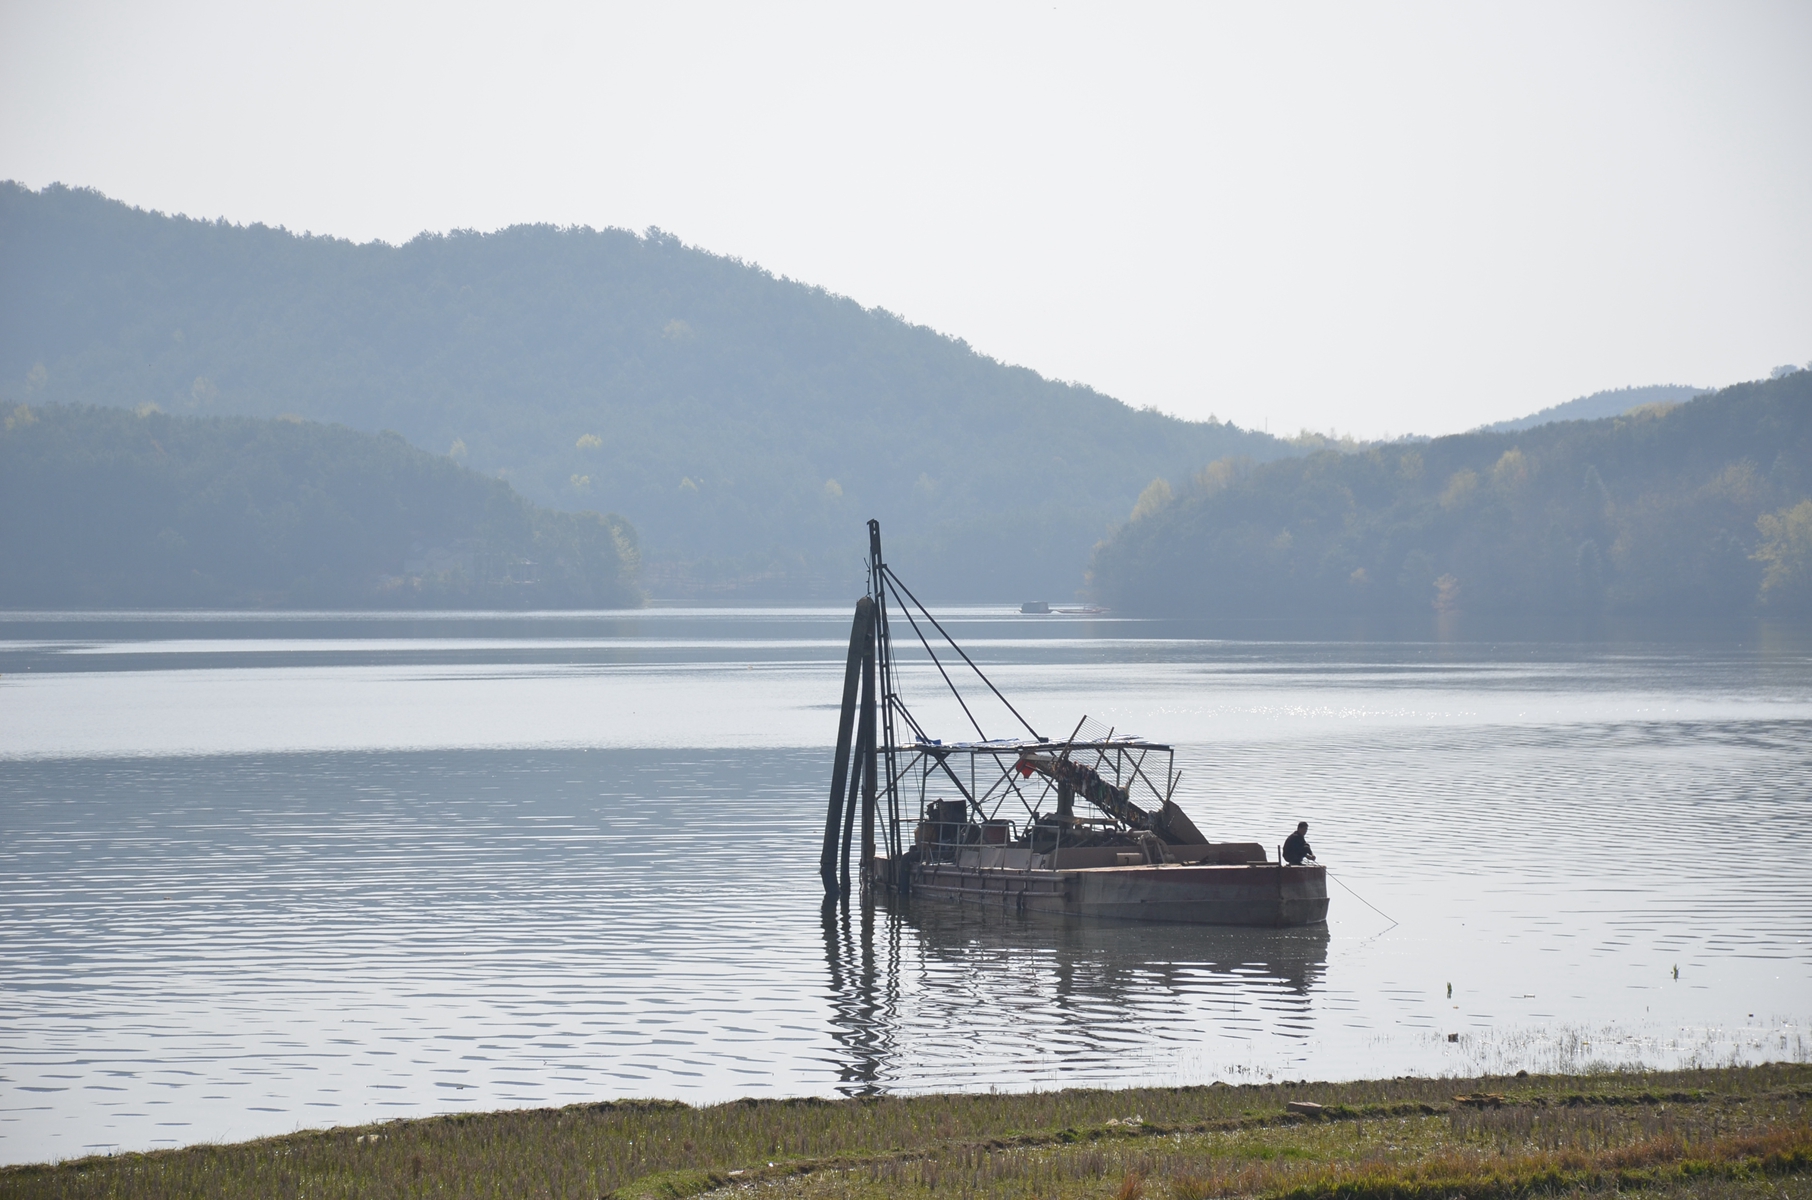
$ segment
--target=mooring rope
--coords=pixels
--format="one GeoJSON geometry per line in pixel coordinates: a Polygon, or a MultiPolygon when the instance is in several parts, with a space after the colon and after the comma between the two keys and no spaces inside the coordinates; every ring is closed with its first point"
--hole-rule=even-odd
{"type": "Polygon", "coordinates": [[[1326,870],[1327,877],[1332,878],[1357,899],[1390,922],[1392,928],[1401,923],[1372,904],[1342,880],[1331,870],[1326,870]]]}

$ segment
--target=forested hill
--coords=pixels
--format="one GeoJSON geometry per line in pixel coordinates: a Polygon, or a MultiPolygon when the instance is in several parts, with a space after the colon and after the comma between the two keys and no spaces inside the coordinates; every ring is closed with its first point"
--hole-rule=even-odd
{"type": "Polygon", "coordinates": [[[1369,618],[1377,629],[1416,633],[1446,622],[1480,633],[1513,628],[1588,629],[1603,618],[1626,616],[1700,627],[1763,614],[1802,623],[1812,618],[1812,370],[1776,380],[1738,385],[1683,404],[1659,405],[1603,420],[1553,423],[1517,433],[1477,433],[1342,454],[1329,451],[1259,466],[1228,459],[1209,466],[1169,502],[1126,524],[1093,556],[1092,585],[1099,599],[1131,611],[1222,618],[1369,618]]]}
{"type": "Polygon", "coordinates": [[[504,484],[412,447],[400,438],[293,420],[179,417],[106,408],[17,404],[0,416],[0,607],[619,607],[639,605],[634,530],[614,514],[552,512],[531,505],[504,484]]]}
{"type": "Polygon", "coordinates": [[[640,530],[656,595],[735,585],[745,594],[849,596],[858,588],[866,518],[882,519],[892,561],[936,599],[1069,597],[1092,545],[1127,514],[1154,476],[1178,477],[1228,453],[1266,460],[1295,452],[1287,443],[1220,423],[1186,423],[982,357],[957,340],[663,235],[525,225],[486,235],[421,236],[403,246],[365,244],[144,213],[85,190],[0,185],[0,396],[11,402],[157,406],[176,414],[298,415],[372,432],[395,429],[414,444],[504,479],[542,505],[623,512],[640,530]]]}
{"type": "Polygon", "coordinates": [[[1492,423],[1481,428],[1478,432],[1513,432],[1559,421],[1591,420],[1620,415],[1634,409],[1653,404],[1683,402],[1704,394],[1711,389],[1682,385],[1649,385],[1623,388],[1598,392],[1550,407],[1522,418],[1492,423]]]}

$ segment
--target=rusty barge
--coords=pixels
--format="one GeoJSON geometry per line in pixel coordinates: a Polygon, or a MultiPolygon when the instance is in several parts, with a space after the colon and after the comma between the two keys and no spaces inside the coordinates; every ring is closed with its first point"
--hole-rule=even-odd
{"type": "Polygon", "coordinates": [[[857,602],[852,626],[820,868],[827,896],[847,895],[853,884],[868,896],[956,903],[990,911],[1139,922],[1248,926],[1305,926],[1324,922],[1329,907],[1325,868],[1270,859],[1259,842],[1211,842],[1176,803],[1179,775],[1173,747],[1079,721],[1066,737],[1048,737],[1035,730],[884,562],[878,522],[869,521],[868,593],[857,602]],[[891,626],[902,617],[977,734],[973,740],[947,742],[930,736],[901,696],[891,626]],[[968,670],[1023,730],[1023,736],[989,739],[951,672],[968,670]]]}

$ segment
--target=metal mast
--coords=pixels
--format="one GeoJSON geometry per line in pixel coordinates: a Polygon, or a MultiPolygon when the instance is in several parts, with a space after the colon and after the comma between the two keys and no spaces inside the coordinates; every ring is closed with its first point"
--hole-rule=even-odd
{"type": "MultiPolygon", "coordinates": [[[[880,756],[884,761],[884,782],[887,810],[884,825],[884,838],[890,864],[899,864],[903,848],[898,844],[900,824],[895,711],[897,702],[895,666],[890,634],[885,579],[887,569],[882,553],[878,520],[870,519],[868,523],[870,542],[869,569],[869,597],[874,606],[873,646],[880,700],[880,756]]],[[[868,878],[865,862],[864,880],[868,878]]]]}

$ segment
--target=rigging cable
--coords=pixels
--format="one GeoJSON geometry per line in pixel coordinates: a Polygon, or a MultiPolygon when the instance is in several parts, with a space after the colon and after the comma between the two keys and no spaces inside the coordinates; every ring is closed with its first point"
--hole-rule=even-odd
{"type": "MultiPolygon", "coordinates": [[[[960,692],[950,679],[941,662],[916,624],[916,620],[912,617],[910,609],[902,601],[901,606],[902,611],[907,617],[913,629],[950,689],[978,734],[978,738],[984,742],[988,741],[985,734],[969,709],[960,692]]],[[[886,573],[884,577],[888,582],[889,586],[903,586],[897,584],[897,580],[891,579],[892,573],[883,568],[886,573]]],[[[898,592],[897,587],[895,594],[898,599],[898,592]]]]}
{"type": "MultiPolygon", "coordinates": [[[[899,581],[896,574],[883,563],[881,569],[892,585],[897,588],[896,597],[899,591],[903,591],[927,618],[928,620],[957,652],[997,698],[1002,702],[1019,722],[1032,734],[1033,738],[1041,742],[1045,740],[1025,719],[1000,692],[960,646],[936,620],[903,582],[899,581]]],[[[902,607],[911,622],[910,611],[903,602],[902,607]]],[[[951,690],[955,691],[953,683],[951,690]]],[[[921,641],[925,640],[921,634],[921,641]]],[[[914,621],[915,632],[917,627],[914,621]]],[[[949,682],[946,674],[946,682],[949,682]]]]}
{"type": "Polygon", "coordinates": [[[922,728],[907,708],[903,699],[896,693],[889,693],[889,698],[920,740],[930,740],[922,728]]]}

